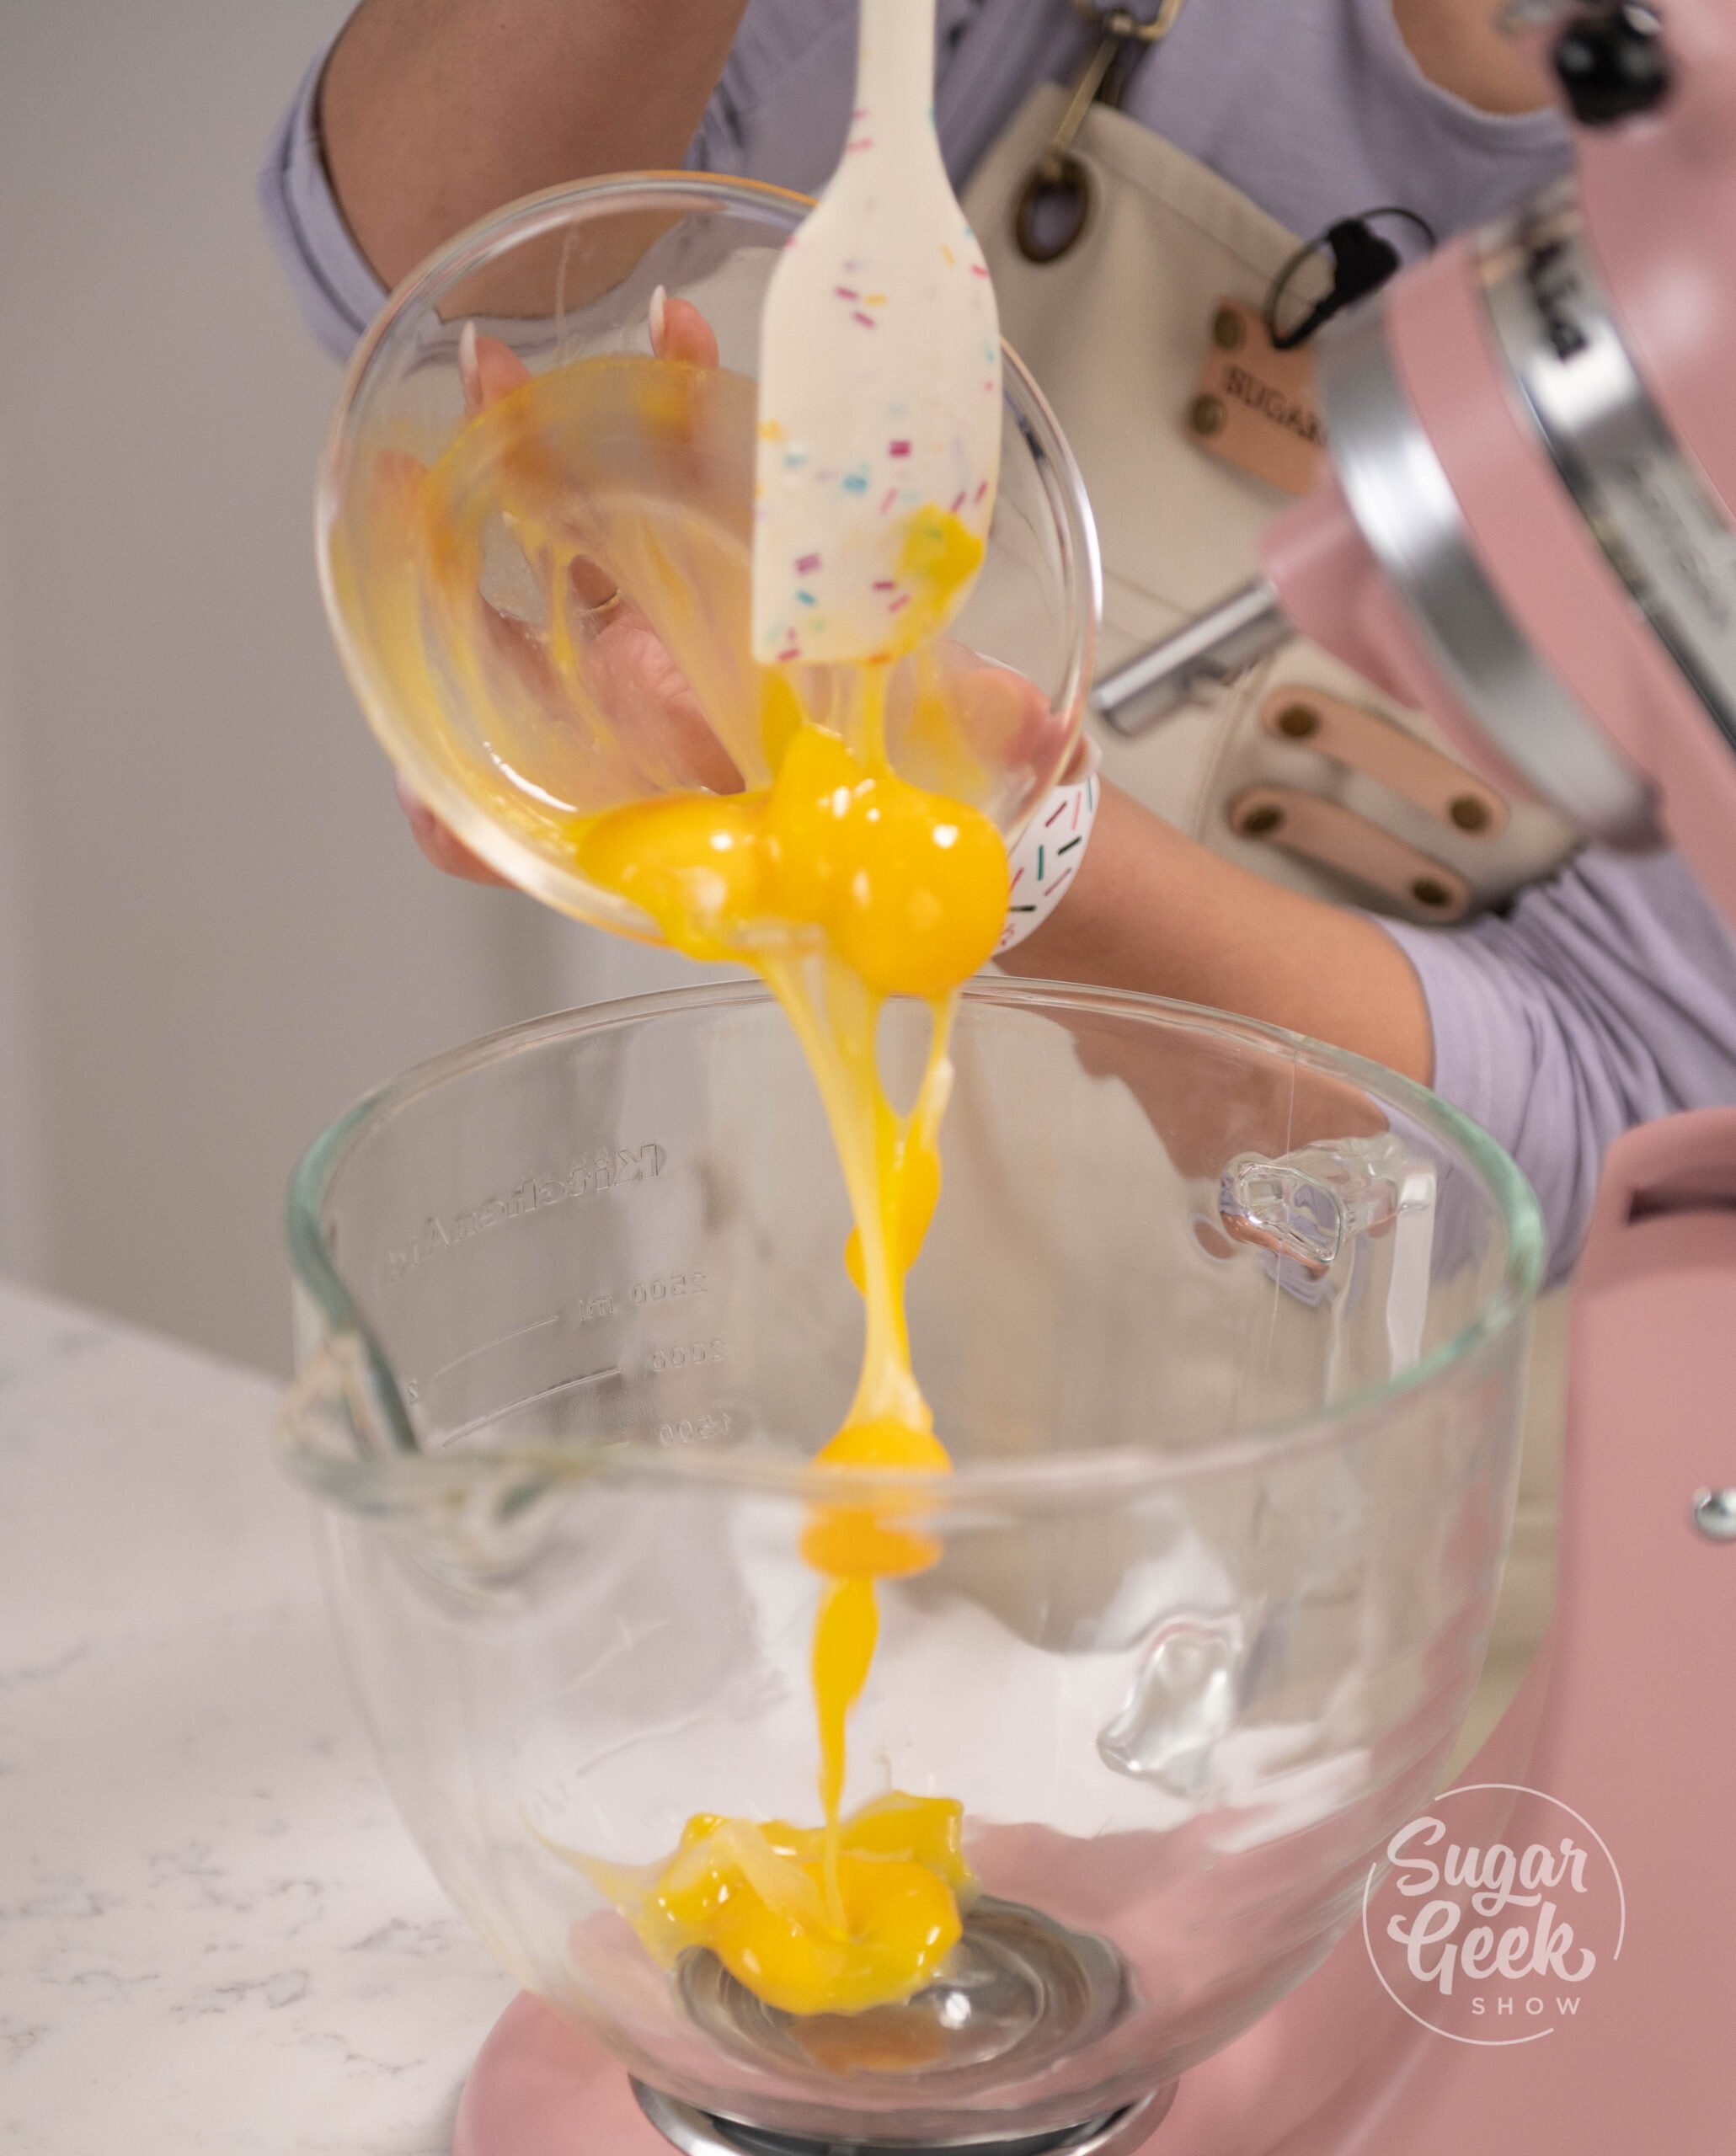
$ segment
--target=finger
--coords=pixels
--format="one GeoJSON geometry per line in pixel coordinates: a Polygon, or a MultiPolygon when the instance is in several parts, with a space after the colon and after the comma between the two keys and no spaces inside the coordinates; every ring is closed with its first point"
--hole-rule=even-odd
{"type": "Polygon", "coordinates": [[[1053,766],[1066,721],[1054,711],[1045,694],[1027,677],[1003,666],[978,662],[964,665],[953,674],[945,691],[960,729],[976,750],[1006,768],[1053,766]]]}
{"type": "Polygon", "coordinates": [[[661,284],[654,291],[647,313],[653,355],[706,368],[715,368],[719,363],[719,348],[715,334],[698,307],[683,298],[670,298],[661,284]]]}
{"type": "Polygon", "coordinates": [[[357,513],[361,527],[355,542],[360,558],[366,563],[398,564],[414,558],[417,520],[426,469],[416,458],[398,449],[376,450],[368,462],[366,483],[361,490],[357,513]]]}
{"type": "Polygon", "coordinates": [[[741,792],[745,780],[707,718],[702,704],[667,647],[643,614],[626,606],[593,640],[590,649],[601,698],[622,728],[622,736],[648,782],[660,791],[701,787],[719,794],[741,792]]]}
{"type": "MultiPolygon", "coordinates": [[[[610,735],[655,790],[701,787],[722,793],[742,789],[742,776],[712,729],[695,691],[649,624],[601,563],[580,554],[569,563],[569,584],[585,622],[584,672],[593,676],[589,689],[610,718],[610,735]]],[[[458,367],[467,412],[474,414],[529,378],[529,370],[508,344],[481,334],[472,321],[460,332],[458,367]]],[[[490,647],[527,691],[553,714],[566,701],[542,642],[529,627],[483,604],[484,626],[490,647]]],[[[657,287],[648,311],[653,353],[692,366],[712,369],[719,362],[717,337],[698,307],[657,287]]],[[[475,880],[499,881],[420,804],[405,807],[422,849],[437,865],[475,880]]]]}
{"type": "Polygon", "coordinates": [[[1092,743],[1088,731],[1082,726],[1066,763],[1066,767],[1056,782],[1057,785],[1068,786],[1076,783],[1086,776],[1089,762],[1092,743]]]}
{"type": "Polygon", "coordinates": [[[415,795],[402,776],[396,776],[395,782],[398,798],[418,846],[433,865],[449,875],[480,884],[504,887],[508,881],[465,846],[415,795]]]}
{"type": "Polygon", "coordinates": [[[569,566],[569,580],[574,597],[587,612],[606,606],[617,595],[618,587],[613,576],[599,563],[583,555],[574,556],[569,566]]]}
{"type": "Polygon", "coordinates": [[[458,370],[467,414],[473,415],[530,379],[530,369],[510,347],[498,339],[478,334],[473,320],[469,320],[461,333],[458,349],[458,370]]]}

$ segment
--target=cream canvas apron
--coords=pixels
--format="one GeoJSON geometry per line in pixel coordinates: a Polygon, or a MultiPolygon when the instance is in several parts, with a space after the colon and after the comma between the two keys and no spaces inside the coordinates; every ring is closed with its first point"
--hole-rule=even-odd
{"type": "MultiPolygon", "coordinates": [[[[964,199],[994,277],[1004,334],[1049,397],[1080,464],[1096,517],[1103,561],[1104,610],[1099,666],[1108,670],[1253,575],[1260,529],[1289,498],[1203,450],[1184,425],[1218,302],[1231,298],[1258,312],[1298,243],[1294,235],[1222,179],[1119,109],[1094,105],[1071,148],[1092,179],[1092,207],[1079,239],[1053,263],[1028,261],[1014,239],[1014,209],[1067,99],[1063,87],[1047,84],[1033,94],[975,172],[964,199]]],[[[1217,851],[1290,887],[1423,921],[1443,917],[1413,901],[1404,885],[1388,892],[1231,830],[1227,808],[1255,783],[1282,787],[1347,808],[1366,830],[1371,862],[1386,833],[1465,883],[1472,911],[1496,903],[1562,861],[1573,844],[1568,828],[1544,809],[1516,803],[1500,833],[1465,833],[1355,768],[1269,732],[1259,717],[1279,687],[1325,690],[1452,757],[1445,739],[1425,716],[1396,707],[1319,649],[1298,641],[1208,702],[1183,712],[1134,743],[1103,735],[1103,770],[1116,784],[1217,851]]]]}
{"type": "MultiPolygon", "coordinates": [[[[1229,298],[1258,310],[1298,244],[1295,236],[1220,178],[1120,111],[1096,104],[1071,147],[1093,182],[1090,214],[1076,243],[1053,263],[1028,261],[1014,238],[1015,207],[1065,104],[1066,89],[1052,84],[1035,91],[975,172],[964,200],[995,279],[1004,334],[1050,398],[1081,465],[1097,520],[1103,560],[1104,618],[1099,664],[1111,667],[1254,574],[1259,531],[1287,497],[1210,456],[1183,425],[1217,303],[1229,298]]],[[[1362,771],[1275,734],[1261,719],[1277,689],[1327,691],[1451,755],[1444,737],[1425,716],[1396,707],[1323,652],[1299,641],[1215,696],[1134,742],[1102,737],[1104,772],[1117,784],[1218,852],[1293,889],[1423,920],[1402,888],[1377,897],[1360,878],[1236,832],[1228,809],[1251,785],[1275,784],[1331,801],[1462,878],[1474,909],[1494,905],[1567,858],[1573,834],[1547,811],[1517,803],[1498,835],[1458,832],[1362,771]]],[[[1484,1676],[1459,1749],[1467,1758],[1512,1698],[1545,1628],[1552,1597],[1565,1317],[1557,1296],[1542,1310],[1531,1379],[1518,1517],[1484,1676]]],[[[992,1134],[953,1119],[947,1148],[995,1150],[992,1134]]],[[[1144,1224],[1099,1216],[1091,1233],[1140,1241],[1144,1224]]]]}

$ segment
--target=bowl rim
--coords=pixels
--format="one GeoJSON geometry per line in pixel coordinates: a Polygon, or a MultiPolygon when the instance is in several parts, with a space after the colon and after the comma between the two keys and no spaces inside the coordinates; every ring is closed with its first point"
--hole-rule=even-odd
{"type": "MultiPolygon", "coordinates": [[[[419,728],[402,720],[364,618],[344,602],[339,569],[351,423],[370,395],[377,364],[428,314],[441,296],[506,247],[530,244],[590,211],[606,214],[612,206],[681,209],[685,214],[726,215],[734,211],[794,227],[814,205],[811,197],[760,181],[686,171],[649,170],[600,176],[543,189],[495,210],[457,234],[407,275],[372,321],[350,358],[319,455],[314,494],[314,553],[323,608],[347,680],[377,742],[413,791],[467,846],[509,881],[569,916],[660,945],[664,939],[640,908],[591,886],[483,808],[429,749],[419,728]]],[[[1002,339],[1003,398],[1036,466],[1055,520],[1071,628],[1066,674],[1053,707],[1074,715],[1070,741],[1083,723],[1102,612],[1102,557],[1083,476],[1052,408],[1029,371],[1002,339]]]]}
{"type": "Polygon", "coordinates": [[[373,1508],[475,1482],[481,1473],[548,1481],[607,1476],[834,1501],[851,1493],[920,1492],[924,1512],[938,1517],[987,1498],[1001,1503],[1093,1498],[1279,1462],[1343,1440],[1524,1327],[1543,1282],[1549,1246],[1538,1203],[1524,1174],[1489,1133],[1429,1089],[1370,1061],[1273,1025],[1133,990],[979,974],[963,987],[966,1005],[1130,1019],[1237,1042],[1245,1049],[1360,1087],[1382,1107],[1408,1118],[1477,1173],[1505,1229],[1507,1246],[1502,1276],[1465,1326],[1402,1372],[1295,1420],[1256,1428],[1179,1452],[1150,1447],[1084,1449],[1016,1460],[964,1461],[944,1478],[890,1470],[837,1470],[752,1447],[736,1451],[651,1449],[620,1439],[511,1447],[488,1454],[424,1452],[392,1370],[332,1257],[321,1225],[324,1195],[353,1148],[377,1123],[434,1088],[557,1037],[595,1033],[692,1012],[774,1005],[771,991],[756,979],[724,979],[577,1007],[495,1032],[429,1059],[361,1100],[315,1138],[292,1173],[284,1219],[293,1278],[317,1310],[327,1343],[305,1366],[331,1363],[331,1342],[349,1345],[342,1385],[353,1427],[357,1372],[365,1379],[368,1420],[385,1424],[386,1449],[358,1444],[334,1473],[314,1467],[286,1425],[296,1411],[293,1389],[279,1432],[292,1466],[329,1496],[373,1508]]]}

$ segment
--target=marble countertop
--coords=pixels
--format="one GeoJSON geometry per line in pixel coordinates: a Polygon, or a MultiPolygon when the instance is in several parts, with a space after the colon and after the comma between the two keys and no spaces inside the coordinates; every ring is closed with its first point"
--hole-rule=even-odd
{"type": "Polygon", "coordinates": [[[41,2156],[278,2156],[300,2150],[357,2156],[445,2156],[462,2074],[511,1986],[449,1908],[388,1805],[345,1688],[322,1604],[307,1506],[275,1469],[269,1443],[275,1384],[0,1282],[0,2148],[41,2156]]]}

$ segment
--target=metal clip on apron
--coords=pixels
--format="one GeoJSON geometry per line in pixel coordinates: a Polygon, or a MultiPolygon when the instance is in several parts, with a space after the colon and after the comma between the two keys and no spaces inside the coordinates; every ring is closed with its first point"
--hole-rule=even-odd
{"type": "MultiPolygon", "coordinates": [[[[994,276],[1005,334],[1042,383],[1079,458],[1098,521],[1105,569],[1101,665],[1107,672],[1257,572],[1257,536],[1285,495],[1210,453],[1188,424],[1207,343],[1238,335],[1240,318],[1261,315],[1274,281],[1297,252],[1298,238],[1234,188],[1118,108],[1140,66],[1162,67],[1162,43],[1182,14],[1185,0],[1162,0],[1150,17],[1075,2],[1098,34],[1072,87],[1045,85],[1031,96],[977,169],[964,200],[994,276]]],[[[1136,742],[1102,735],[1105,776],[1221,854],[1287,886],[1419,921],[1449,922],[1494,905],[1561,863],[1573,843],[1567,826],[1544,809],[1509,802],[1462,765],[1429,719],[1391,704],[1328,655],[1299,641],[1254,664],[1136,742]]],[[[1311,299],[1306,268],[1294,286],[1298,302],[1311,299]]]]}
{"type": "Polygon", "coordinates": [[[1032,263],[1047,263],[1066,253],[1081,236],[1089,213],[1092,191],[1089,168],[1073,154],[1073,146],[1094,104],[1118,109],[1134,72],[1148,50],[1168,35],[1186,0],[1162,0],[1157,12],[1147,21],[1119,7],[1101,12],[1082,5],[1079,11],[1101,27],[1102,35],[1072,88],[1065,110],[1018,200],[1014,219],[1015,237],[1021,253],[1032,263]]]}

